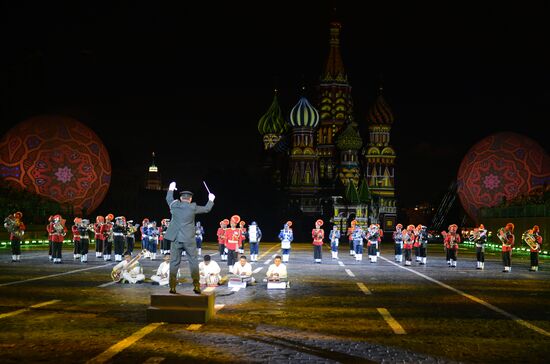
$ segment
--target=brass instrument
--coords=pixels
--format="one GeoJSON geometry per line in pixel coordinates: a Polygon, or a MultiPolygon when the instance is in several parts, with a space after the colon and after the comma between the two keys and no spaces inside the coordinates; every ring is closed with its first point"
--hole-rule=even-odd
{"type": "Polygon", "coordinates": [[[539,248],[538,243],[532,229],[525,231],[522,235],[522,239],[531,249],[536,250],[539,248]]]}
{"type": "Polygon", "coordinates": [[[506,232],[504,227],[500,227],[497,232],[497,236],[503,245],[509,245],[508,242],[506,235],[506,232]]]}
{"type": "Polygon", "coordinates": [[[9,216],[5,218],[4,222],[4,226],[8,232],[12,234],[18,238],[18,239],[22,239],[23,235],[24,235],[24,231],[20,230],[20,223],[18,219],[12,214],[9,215],[9,216]]]}
{"type": "Polygon", "coordinates": [[[114,282],[119,282],[122,278],[122,273],[125,271],[131,271],[134,267],[135,264],[147,251],[144,249],[133,258],[129,261],[125,268],[113,269],[111,273],[111,278],[112,278],[114,282]]]}

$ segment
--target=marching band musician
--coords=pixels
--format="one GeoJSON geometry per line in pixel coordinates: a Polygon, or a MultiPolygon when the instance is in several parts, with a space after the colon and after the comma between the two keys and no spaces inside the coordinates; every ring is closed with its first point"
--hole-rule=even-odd
{"type": "Polygon", "coordinates": [[[71,228],[71,229],[73,236],[74,251],[73,252],[73,260],[80,259],[81,243],[81,236],[78,227],[82,220],[82,218],[76,217],[73,219],[74,224],[71,228]]]}
{"type": "Polygon", "coordinates": [[[449,267],[457,267],[457,259],[458,245],[461,241],[460,236],[457,232],[458,226],[455,224],[453,224],[448,227],[449,233],[441,232],[444,237],[444,245],[447,250],[448,254],[449,267]]]}
{"type": "Polygon", "coordinates": [[[229,225],[229,219],[225,219],[220,222],[220,229],[219,227],[217,231],[217,235],[219,246],[219,252],[221,261],[223,261],[227,260],[227,256],[226,254],[227,250],[225,245],[226,243],[225,230],[227,229],[227,225],[229,225]]]}
{"type": "Polygon", "coordinates": [[[476,269],[484,270],[484,260],[485,244],[487,241],[487,231],[482,223],[480,226],[474,229],[473,235],[473,239],[475,243],[476,251],[477,266],[476,269]]]}
{"type": "Polygon", "coordinates": [[[402,230],[403,226],[400,222],[396,226],[396,230],[393,234],[393,239],[395,243],[395,261],[398,262],[402,262],[403,239],[403,234],[402,230]]]}
{"type": "Polygon", "coordinates": [[[153,221],[148,223],[147,230],[147,234],[149,238],[149,253],[150,251],[149,257],[152,261],[156,259],[156,255],[159,236],[159,230],[156,225],[156,221],[153,221]]]}
{"type": "Polygon", "coordinates": [[[153,284],[157,284],[161,286],[165,286],[169,284],[169,280],[170,260],[170,254],[168,253],[163,256],[163,261],[159,266],[155,275],[151,276],[151,280],[153,281],[153,284]]]}
{"type": "Polygon", "coordinates": [[[382,240],[384,232],[383,229],[380,228],[380,224],[374,224],[377,226],[379,235],[378,243],[376,247],[376,254],[378,258],[380,255],[380,247],[382,240]]]}
{"type": "Polygon", "coordinates": [[[283,229],[279,233],[278,237],[281,241],[281,245],[282,253],[283,254],[282,259],[284,263],[288,263],[289,259],[289,256],[291,248],[291,243],[293,239],[293,232],[291,228],[292,224],[292,221],[287,221],[284,225],[283,229]]]}
{"type": "Polygon", "coordinates": [[[50,215],[48,219],[48,224],[46,225],[46,229],[48,236],[48,243],[49,247],[48,252],[50,262],[51,261],[53,260],[52,254],[53,245],[52,234],[50,233],[49,226],[52,223],[53,219],[53,215],[50,215]]]}
{"type": "Polygon", "coordinates": [[[113,266],[113,271],[122,271],[122,280],[119,282],[126,283],[131,283],[133,284],[142,282],[146,279],[141,266],[137,258],[133,263],[129,264],[132,259],[130,252],[125,252],[124,256],[124,260],[120,262],[114,267],[113,266]]]}
{"type": "Polygon", "coordinates": [[[415,238],[415,231],[414,233],[415,228],[414,225],[410,224],[411,225],[408,225],[406,230],[403,234],[403,247],[405,255],[405,265],[409,267],[412,263],[412,251],[415,238]]]}
{"type": "Polygon", "coordinates": [[[243,220],[241,220],[239,224],[240,228],[241,234],[239,241],[239,253],[242,254],[244,253],[244,246],[245,240],[247,236],[247,229],[245,228],[246,222],[243,220]]]}
{"type": "Polygon", "coordinates": [[[12,262],[20,262],[21,250],[21,240],[24,234],[26,227],[22,220],[23,214],[18,211],[13,214],[8,216],[4,221],[4,226],[10,234],[10,242],[12,253],[12,262]]]}
{"type": "Polygon", "coordinates": [[[119,216],[115,218],[115,222],[112,227],[112,231],[114,243],[115,262],[121,262],[123,257],[125,241],[125,237],[127,230],[126,220],[124,216],[119,216]]]}
{"type": "Polygon", "coordinates": [[[204,229],[199,220],[196,224],[195,229],[195,239],[197,248],[197,252],[198,256],[202,256],[202,245],[204,233],[204,229]]]}
{"type": "Polygon", "coordinates": [[[376,263],[377,261],[377,247],[380,239],[379,228],[376,224],[371,224],[369,228],[367,230],[366,238],[368,242],[367,245],[369,259],[371,263],[376,263]]]}
{"type": "Polygon", "coordinates": [[[363,249],[363,240],[366,236],[364,231],[363,230],[360,225],[358,225],[356,220],[352,220],[351,225],[353,229],[351,235],[353,243],[355,255],[355,260],[358,261],[362,261],[363,249]]]}
{"type": "Polygon", "coordinates": [[[125,237],[126,241],[127,251],[131,253],[133,252],[135,244],[135,234],[137,231],[138,226],[139,228],[139,224],[135,225],[133,224],[133,220],[128,220],[127,223],[127,228],[125,237]]]}
{"type": "Polygon", "coordinates": [[[147,256],[149,255],[149,242],[148,229],[149,219],[145,217],[142,221],[142,225],[140,228],[141,238],[141,242],[142,250],[146,250],[148,252],[144,254],[147,256]]]}
{"type": "Polygon", "coordinates": [[[230,228],[225,230],[226,246],[228,258],[227,260],[230,273],[232,270],[234,264],[235,264],[237,257],[237,249],[238,249],[241,237],[241,230],[237,226],[240,221],[240,215],[232,215],[230,222],[230,228]]]}
{"type": "Polygon", "coordinates": [[[169,254],[170,252],[170,240],[166,239],[165,236],[166,231],[169,227],[170,219],[166,218],[165,218],[161,220],[161,225],[159,228],[159,241],[161,250],[161,254],[169,254]]]}
{"type": "Polygon", "coordinates": [[[505,227],[498,233],[502,235],[500,238],[502,242],[502,255],[503,263],[504,267],[503,272],[511,272],[511,253],[515,243],[515,238],[513,233],[514,229],[514,223],[507,223],[505,227]]]}
{"type": "Polygon", "coordinates": [[[530,247],[530,252],[531,266],[530,271],[538,271],[538,267],[539,263],[538,258],[539,253],[541,250],[542,241],[542,237],[540,234],[540,229],[538,225],[535,225],[532,229],[532,235],[534,235],[535,239],[535,245],[532,247],[530,247]]]}
{"type": "Polygon", "coordinates": [[[62,264],[62,249],[63,239],[66,234],[67,230],[64,224],[64,220],[62,219],[61,215],[57,214],[53,216],[52,221],[48,227],[48,232],[52,234],[52,255],[54,264],[62,264]]]}
{"type": "Polygon", "coordinates": [[[241,278],[250,282],[254,284],[255,280],[252,276],[252,268],[251,264],[247,261],[247,257],[243,255],[239,258],[239,261],[234,264],[232,271],[233,275],[239,276],[241,278]]]}
{"type": "Polygon", "coordinates": [[[413,247],[414,251],[415,259],[416,262],[421,262],[420,249],[420,241],[419,237],[422,226],[420,223],[415,229],[414,231],[415,235],[413,247]]]}
{"type": "Polygon", "coordinates": [[[312,231],[313,244],[314,252],[314,260],[316,264],[321,264],[322,260],[322,250],[324,235],[324,230],[320,228],[324,223],[322,219],[318,219],[315,223],[315,227],[312,231]]]}
{"type": "Polygon", "coordinates": [[[355,220],[353,220],[351,221],[351,225],[348,229],[347,227],[347,234],[350,250],[350,256],[355,256],[355,248],[353,238],[353,231],[355,227],[355,220]]]}
{"type": "Polygon", "coordinates": [[[95,244],[96,258],[101,258],[103,255],[104,238],[102,233],[101,232],[102,225],[103,225],[105,220],[103,216],[97,216],[96,218],[96,222],[94,225],[94,230],[95,234],[94,236],[95,240],[95,244]]]}
{"type": "Polygon", "coordinates": [[[103,249],[104,247],[103,255],[104,261],[111,261],[111,256],[113,245],[113,238],[114,238],[112,229],[113,225],[114,215],[110,213],[105,218],[105,223],[101,227],[101,233],[103,236],[103,249]]]}
{"type": "Polygon", "coordinates": [[[212,285],[214,286],[220,284],[221,280],[220,274],[221,270],[217,262],[212,260],[210,255],[205,255],[202,262],[199,265],[199,273],[200,277],[199,280],[201,285],[212,285]]]}
{"type": "Polygon", "coordinates": [[[89,233],[94,231],[93,227],[89,225],[89,219],[80,219],[77,225],[77,227],[80,237],[80,251],[79,251],[81,263],[88,263],[88,258],[89,246],[90,240],[89,233]]]}
{"type": "Polygon", "coordinates": [[[252,221],[250,225],[249,224],[248,236],[250,247],[251,262],[256,262],[259,252],[259,244],[262,237],[262,233],[259,227],[255,221],[252,221]]]}
{"type": "Polygon", "coordinates": [[[331,247],[332,259],[338,259],[338,254],[339,240],[341,235],[338,226],[335,224],[329,234],[329,238],[331,243],[331,247]]]}
{"type": "Polygon", "coordinates": [[[419,263],[421,265],[426,265],[427,261],[427,248],[429,236],[430,236],[427,230],[427,226],[421,225],[421,228],[419,234],[418,233],[419,251],[420,260],[419,263]]]}

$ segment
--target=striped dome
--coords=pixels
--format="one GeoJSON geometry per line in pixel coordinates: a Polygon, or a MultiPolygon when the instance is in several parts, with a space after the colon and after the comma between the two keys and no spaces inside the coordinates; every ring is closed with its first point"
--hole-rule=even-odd
{"type": "Polygon", "coordinates": [[[318,126],[319,122],[319,114],[317,110],[313,107],[305,97],[301,97],[297,104],[292,108],[290,115],[290,122],[293,127],[309,127],[314,128],[318,126]]]}
{"type": "Polygon", "coordinates": [[[394,121],[394,117],[392,112],[389,106],[382,95],[380,94],[374,104],[370,109],[367,116],[367,122],[377,124],[392,124],[394,121]]]}
{"type": "Polygon", "coordinates": [[[271,134],[275,134],[280,135],[286,132],[288,128],[288,124],[284,121],[281,109],[278,102],[277,94],[275,93],[273,100],[269,108],[265,114],[260,118],[258,125],[258,130],[261,135],[271,134]]]}

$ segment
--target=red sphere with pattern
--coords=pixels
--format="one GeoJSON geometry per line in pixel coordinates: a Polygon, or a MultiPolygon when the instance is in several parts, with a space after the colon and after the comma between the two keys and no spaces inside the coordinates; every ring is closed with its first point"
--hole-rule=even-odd
{"type": "Polygon", "coordinates": [[[522,195],[526,195],[550,183],[550,158],[543,148],[533,140],[525,136],[509,132],[503,132],[488,136],[477,143],[467,153],[460,166],[457,179],[458,185],[458,195],[464,208],[471,218],[477,221],[479,209],[483,207],[490,207],[500,204],[504,199],[510,200],[522,195]]]}
{"type": "Polygon", "coordinates": [[[33,192],[61,203],[73,205],[76,214],[91,213],[103,200],[109,188],[111,177],[111,164],[107,150],[97,135],[85,125],[74,119],[63,116],[38,116],[21,122],[4,135],[0,142],[0,177],[11,185],[33,192]]]}

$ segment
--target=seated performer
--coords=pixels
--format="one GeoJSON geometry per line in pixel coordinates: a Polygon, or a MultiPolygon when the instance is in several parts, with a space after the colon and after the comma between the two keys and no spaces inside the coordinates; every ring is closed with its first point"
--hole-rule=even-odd
{"type": "Polygon", "coordinates": [[[221,270],[219,266],[216,261],[211,260],[210,255],[205,255],[202,262],[199,263],[199,283],[202,285],[216,286],[220,284],[221,279],[220,272],[221,270]]]}
{"type": "Polygon", "coordinates": [[[159,266],[157,270],[156,275],[151,276],[151,280],[153,281],[153,284],[157,284],[161,286],[165,286],[169,284],[169,272],[170,254],[168,253],[163,256],[163,261],[159,266]]]}
{"type": "Polygon", "coordinates": [[[139,263],[139,257],[132,259],[130,252],[126,252],[124,255],[124,260],[117,264],[113,269],[113,271],[121,271],[122,277],[120,282],[125,283],[131,283],[133,284],[145,281],[145,276],[142,271],[142,268],[139,263]]]}
{"type": "Polygon", "coordinates": [[[274,258],[274,263],[270,265],[266,274],[266,278],[265,281],[285,281],[288,279],[286,266],[281,262],[281,257],[282,256],[278,255],[274,258]]]}
{"type": "Polygon", "coordinates": [[[242,255],[239,260],[239,261],[235,263],[232,270],[233,274],[233,275],[241,277],[244,281],[255,282],[255,280],[252,276],[252,267],[250,263],[247,260],[246,256],[242,255]]]}

